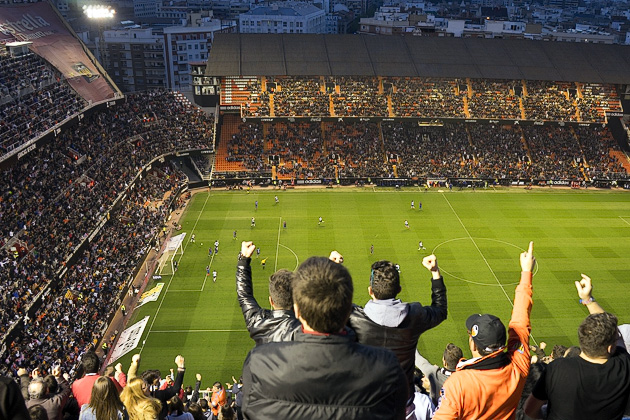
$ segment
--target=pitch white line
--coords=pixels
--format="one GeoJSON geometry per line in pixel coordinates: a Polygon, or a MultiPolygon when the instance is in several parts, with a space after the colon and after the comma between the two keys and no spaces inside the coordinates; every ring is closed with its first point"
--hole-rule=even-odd
{"type": "MultiPolygon", "coordinates": [[[[485,257],[475,241],[452,206],[448,199],[443,193],[442,195],[455,215],[468,236],[479,253],[502,290],[508,301],[513,308],[514,305],[512,300],[501,283],[485,257]]],[[[537,342],[531,333],[530,334],[531,339],[537,346],[538,344],[537,342]]]]}
{"type": "Polygon", "coordinates": [[[296,261],[296,265],[294,269],[294,271],[298,268],[299,264],[299,259],[296,253],[290,248],[284,245],[281,244],[279,245],[286,249],[290,251],[295,257],[296,261]]]}
{"type": "Polygon", "coordinates": [[[445,200],[458,220],[460,224],[479,253],[490,271],[506,297],[512,306],[513,306],[512,300],[499,280],[486,258],[482,252],[474,239],[458,215],[448,199],[445,194],[441,194],[445,200]]]}
{"type": "Polygon", "coordinates": [[[154,333],[197,333],[218,332],[246,332],[249,330],[245,329],[198,329],[196,330],[156,330],[151,332],[154,333]]]}
{"type": "MultiPolygon", "coordinates": [[[[152,328],[158,315],[166,296],[168,292],[173,279],[176,273],[173,273],[163,294],[162,298],[154,315],[148,330],[147,331],[146,335],[143,340],[139,352],[141,354],[144,348],[146,341],[151,333],[152,332],[152,328]]],[[[200,217],[204,210],[206,205],[209,198],[209,194],[205,201],[201,211],[200,211],[194,226],[191,232],[193,232],[198,223],[200,217]]],[[[184,252],[190,242],[189,240],[184,247],[184,252]]],[[[183,256],[183,252],[178,261],[179,262],[183,256]]]]}
{"type": "Polygon", "coordinates": [[[280,240],[280,236],[282,224],[282,217],[279,217],[279,224],[277,238],[277,242],[275,259],[274,268],[274,272],[277,271],[277,266],[279,251],[280,240]]]}
{"type": "Polygon", "coordinates": [[[630,221],[629,223],[624,216],[619,216],[620,219],[627,224],[630,225],[630,221]]]}

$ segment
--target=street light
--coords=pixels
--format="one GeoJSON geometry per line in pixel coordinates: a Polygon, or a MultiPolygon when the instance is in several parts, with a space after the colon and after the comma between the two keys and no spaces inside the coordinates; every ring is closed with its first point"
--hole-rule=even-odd
{"type": "Polygon", "coordinates": [[[83,12],[87,18],[97,22],[99,31],[99,41],[97,45],[97,54],[98,58],[105,67],[104,58],[105,45],[103,33],[105,20],[113,18],[116,12],[114,9],[109,6],[99,5],[83,5],[83,12]]]}

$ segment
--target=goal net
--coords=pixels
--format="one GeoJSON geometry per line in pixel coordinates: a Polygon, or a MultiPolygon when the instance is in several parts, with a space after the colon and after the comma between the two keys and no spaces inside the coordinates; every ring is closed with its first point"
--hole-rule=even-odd
{"type": "Polygon", "coordinates": [[[176,270],[176,261],[177,257],[183,255],[183,244],[186,233],[181,234],[170,238],[167,243],[158,263],[158,273],[161,275],[173,275],[176,270]]]}

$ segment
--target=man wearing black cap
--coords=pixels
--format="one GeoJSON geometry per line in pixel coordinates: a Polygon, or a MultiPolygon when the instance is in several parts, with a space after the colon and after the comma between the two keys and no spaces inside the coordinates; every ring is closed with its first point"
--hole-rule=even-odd
{"type": "Polygon", "coordinates": [[[529,347],[530,321],[530,314],[532,303],[532,271],[536,261],[533,255],[533,242],[529,242],[529,250],[520,254],[520,264],[522,269],[520,282],[516,289],[513,308],[506,341],[506,330],[500,319],[490,314],[476,314],[469,317],[465,323],[469,334],[469,345],[473,358],[459,363],[457,369],[445,383],[442,389],[442,399],[433,419],[506,419],[513,418],[529,371],[530,361],[529,347]]]}

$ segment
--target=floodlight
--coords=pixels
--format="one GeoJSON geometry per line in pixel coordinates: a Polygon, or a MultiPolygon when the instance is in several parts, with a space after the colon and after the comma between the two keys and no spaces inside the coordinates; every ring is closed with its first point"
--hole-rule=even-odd
{"type": "Polygon", "coordinates": [[[90,19],[102,19],[113,18],[116,11],[109,6],[97,5],[84,5],[83,10],[84,14],[90,19]]]}

